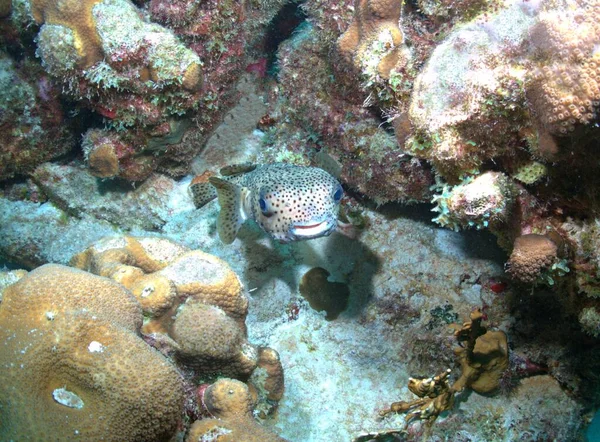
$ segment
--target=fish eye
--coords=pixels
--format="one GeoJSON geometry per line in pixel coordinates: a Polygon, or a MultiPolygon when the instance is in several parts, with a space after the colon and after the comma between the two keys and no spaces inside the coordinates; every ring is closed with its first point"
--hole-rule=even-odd
{"type": "Polygon", "coordinates": [[[337,202],[341,201],[342,198],[344,193],[342,188],[340,184],[337,189],[333,196],[335,202],[337,202]]]}
{"type": "Polygon", "coordinates": [[[260,208],[263,213],[263,214],[267,214],[267,205],[265,199],[261,197],[260,199],[259,197],[259,204],[260,208]]]}
{"type": "Polygon", "coordinates": [[[268,208],[265,198],[261,197],[260,197],[258,203],[259,201],[259,205],[262,215],[268,218],[272,216],[273,216],[274,213],[270,210],[268,208]]]}

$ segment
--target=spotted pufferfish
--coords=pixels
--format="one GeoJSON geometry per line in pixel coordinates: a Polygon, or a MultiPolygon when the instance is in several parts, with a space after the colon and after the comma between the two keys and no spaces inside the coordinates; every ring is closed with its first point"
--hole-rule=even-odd
{"type": "Polygon", "coordinates": [[[189,187],[196,207],[201,207],[217,196],[220,207],[217,225],[217,229],[220,239],[228,245],[233,242],[242,224],[248,219],[253,219],[266,232],[279,242],[286,242],[316,238],[328,235],[336,228],[340,202],[344,193],[340,184],[334,177],[324,170],[316,167],[305,167],[282,163],[273,163],[264,165],[244,164],[226,167],[220,170],[220,177],[210,176],[207,183],[202,177],[196,177],[189,187]]]}

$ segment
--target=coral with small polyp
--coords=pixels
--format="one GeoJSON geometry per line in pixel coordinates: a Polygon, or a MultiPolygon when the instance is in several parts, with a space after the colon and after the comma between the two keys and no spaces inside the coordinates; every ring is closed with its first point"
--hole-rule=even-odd
{"type": "Polygon", "coordinates": [[[522,282],[531,284],[542,280],[544,272],[550,270],[553,264],[558,263],[558,246],[551,238],[545,235],[533,234],[527,234],[517,237],[514,243],[513,250],[507,263],[507,272],[515,279],[522,282]]]}
{"type": "Polygon", "coordinates": [[[352,62],[359,72],[374,71],[373,75],[387,76],[398,60],[398,52],[403,41],[403,35],[398,25],[402,9],[402,3],[394,0],[357,0],[355,4],[355,15],[353,21],[345,32],[338,40],[337,49],[347,61],[352,62]]]}
{"type": "Polygon", "coordinates": [[[285,440],[259,426],[252,416],[254,404],[251,393],[247,385],[234,379],[222,378],[202,390],[200,400],[205,410],[211,417],[197,421],[191,427],[185,442],[199,442],[211,440],[222,442],[281,442],[285,440]]]}
{"type": "Polygon", "coordinates": [[[600,33],[600,2],[593,0],[584,2],[576,2],[577,6],[568,11],[552,7],[552,1],[539,13],[539,20],[530,32],[530,43],[534,58],[527,85],[528,95],[541,123],[545,129],[555,134],[565,134],[573,130],[575,126],[589,124],[596,116],[596,108],[600,100],[600,57],[597,44],[600,33]]]}
{"type": "MultiPolygon", "coordinates": [[[[193,251],[168,240],[157,238],[118,237],[105,239],[72,258],[72,265],[116,280],[131,290],[141,304],[145,317],[142,332],[162,344],[162,351],[174,356],[177,362],[191,370],[196,378],[220,374],[247,380],[259,364],[261,351],[247,340],[245,320],[249,304],[238,277],[222,260],[201,251],[193,251]]],[[[276,357],[277,362],[270,372],[274,385],[280,385],[282,373],[281,363],[276,357]]]]}
{"type": "Polygon", "coordinates": [[[139,335],[143,311],[130,292],[116,282],[68,267],[49,264],[34,270],[4,290],[4,297],[0,307],[0,364],[3,370],[3,381],[0,386],[0,407],[4,411],[0,423],[0,440],[43,440],[49,437],[58,440],[73,439],[119,441],[161,441],[171,438],[177,429],[183,409],[183,380],[174,365],[144,342],[139,335]]]}

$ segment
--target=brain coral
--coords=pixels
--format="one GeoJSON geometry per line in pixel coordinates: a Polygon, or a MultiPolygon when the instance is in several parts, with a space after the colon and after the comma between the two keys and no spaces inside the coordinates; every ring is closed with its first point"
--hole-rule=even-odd
{"type": "Polygon", "coordinates": [[[117,283],[79,270],[57,265],[45,265],[35,270],[5,290],[4,300],[0,306],[0,364],[3,370],[3,381],[0,385],[0,408],[4,417],[0,420],[0,440],[48,440],[48,432],[52,431],[52,440],[60,440],[153,441],[166,440],[175,433],[183,406],[183,390],[182,381],[175,367],[140,339],[138,332],[141,322],[141,308],[131,294],[117,283]]]}
{"type": "Polygon", "coordinates": [[[150,237],[125,237],[105,238],[71,259],[72,265],[112,279],[129,288],[141,305],[145,316],[142,332],[160,348],[198,376],[212,375],[216,373],[247,379],[260,362],[266,374],[261,380],[268,396],[280,398],[283,391],[283,374],[277,353],[271,349],[260,349],[248,342],[245,321],[248,309],[248,300],[238,277],[225,262],[218,258],[198,250],[191,251],[185,247],[165,239],[150,237]],[[259,352],[264,357],[259,362],[259,352]]]}
{"type": "Polygon", "coordinates": [[[252,417],[253,404],[249,389],[244,383],[232,379],[222,378],[205,389],[201,399],[203,405],[213,418],[197,421],[193,424],[185,442],[201,442],[209,440],[223,442],[279,442],[285,440],[261,427],[252,417]]]}

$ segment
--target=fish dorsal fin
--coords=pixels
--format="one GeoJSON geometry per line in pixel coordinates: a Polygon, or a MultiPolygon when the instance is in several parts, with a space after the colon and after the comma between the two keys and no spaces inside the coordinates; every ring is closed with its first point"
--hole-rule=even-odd
{"type": "Polygon", "coordinates": [[[205,205],[217,197],[217,193],[215,188],[210,184],[208,180],[210,176],[215,175],[211,172],[205,172],[204,174],[194,177],[189,187],[189,191],[191,195],[194,204],[197,209],[205,205]]]}
{"type": "Polygon", "coordinates": [[[213,185],[217,192],[220,209],[217,225],[217,231],[222,242],[229,244],[233,242],[241,226],[247,217],[244,213],[242,205],[244,196],[248,193],[248,189],[222,179],[217,177],[210,177],[209,182],[213,185]]]}
{"type": "Polygon", "coordinates": [[[231,176],[238,175],[250,172],[256,169],[257,165],[252,163],[241,163],[243,164],[238,164],[227,166],[223,168],[219,171],[222,176],[231,176]]]}

